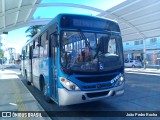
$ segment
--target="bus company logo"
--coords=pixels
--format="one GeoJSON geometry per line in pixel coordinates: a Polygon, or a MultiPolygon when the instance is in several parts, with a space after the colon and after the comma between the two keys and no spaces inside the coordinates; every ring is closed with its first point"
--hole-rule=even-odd
{"type": "Polygon", "coordinates": [[[96,86],[98,89],[101,89],[102,86],[99,84],[96,86]]]}
{"type": "Polygon", "coordinates": [[[11,112],[2,112],[2,117],[12,117],[11,114],[11,112]]]}

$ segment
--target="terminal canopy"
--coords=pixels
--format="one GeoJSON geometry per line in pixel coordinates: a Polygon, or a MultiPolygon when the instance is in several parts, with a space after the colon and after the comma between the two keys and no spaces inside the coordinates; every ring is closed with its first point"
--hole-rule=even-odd
{"type": "MultiPolygon", "coordinates": [[[[133,40],[140,39],[144,39],[152,37],[156,37],[160,35],[160,1],[158,0],[121,0],[122,3],[118,4],[112,5],[106,1],[107,5],[100,5],[100,0],[98,0],[97,4],[98,5],[94,6],[93,5],[88,3],[86,4],[81,4],[79,3],[75,0],[70,1],[70,2],[63,0],[47,0],[50,2],[46,2],[45,0],[0,0],[0,35],[4,32],[8,32],[12,30],[26,26],[39,25],[44,25],[48,23],[54,16],[48,18],[40,16],[41,17],[33,18],[33,16],[39,8],[46,8],[44,9],[51,8],[64,7],[69,9],[71,8],[76,10],[77,9],[85,9],[88,13],[102,17],[103,17],[116,20],[120,24],[120,28],[122,33],[123,41],[133,40]],[[92,14],[91,11],[95,13],[92,14]]],[[[56,11],[55,9],[54,15],[55,14],[59,14],[60,13],[55,13],[56,11]]]]}

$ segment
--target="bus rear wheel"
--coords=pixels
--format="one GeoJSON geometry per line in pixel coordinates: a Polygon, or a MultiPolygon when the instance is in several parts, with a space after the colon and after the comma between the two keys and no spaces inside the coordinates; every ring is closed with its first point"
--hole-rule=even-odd
{"type": "Polygon", "coordinates": [[[49,103],[51,102],[51,100],[47,95],[47,87],[45,83],[43,77],[42,80],[42,90],[44,97],[45,101],[49,103]]]}

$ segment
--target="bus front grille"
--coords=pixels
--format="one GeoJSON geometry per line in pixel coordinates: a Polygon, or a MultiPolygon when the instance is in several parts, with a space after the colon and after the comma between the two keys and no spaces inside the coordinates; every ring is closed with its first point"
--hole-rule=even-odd
{"type": "Polygon", "coordinates": [[[87,93],[87,97],[90,98],[99,97],[107,95],[109,92],[110,91],[105,91],[101,92],[97,92],[91,93],[87,93]]]}
{"type": "Polygon", "coordinates": [[[82,82],[87,83],[101,82],[105,82],[110,81],[115,77],[116,77],[117,74],[111,74],[113,75],[101,76],[87,77],[75,77],[82,82]]]}
{"type": "Polygon", "coordinates": [[[112,87],[112,84],[111,83],[108,83],[104,84],[100,84],[101,88],[97,88],[97,85],[91,85],[83,86],[84,91],[85,90],[94,89],[106,89],[112,87]]]}

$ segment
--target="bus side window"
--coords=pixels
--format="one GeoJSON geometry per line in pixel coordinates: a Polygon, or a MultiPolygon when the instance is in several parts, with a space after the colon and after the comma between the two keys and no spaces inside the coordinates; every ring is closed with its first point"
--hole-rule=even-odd
{"type": "Polygon", "coordinates": [[[48,57],[49,53],[48,55],[48,44],[49,46],[48,41],[47,37],[48,38],[47,36],[47,32],[45,32],[45,34],[44,32],[40,38],[40,45],[41,43],[40,48],[40,57],[44,57],[44,58],[48,57]]]}
{"type": "Polygon", "coordinates": [[[33,41],[33,49],[35,49],[35,41],[33,41]]]}
{"type": "Polygon", "coordinates": [[[26,52],[24,48],[22,51],[22,60],[25,60],[25,56],[26,52]]]}
{"type": "Polygon", "coordinates": [[[31,42],[29,46],[29,59],[32,59],[33,57],[33,42],[31,42]]]}
{"type": "Polygon", "coordinates": [[[38,58],[39,54],[39,47],[37,46],[38,44],[38,39],[36,38],[33,43],[33,53],[32,58],[38,58]]]}
{"type": "Polygon", "coordinates": [[[26,48],[25,57],[26,55],[26,60],[30,59],[29,58],[29,45],[27,45],[26,48]]]}

